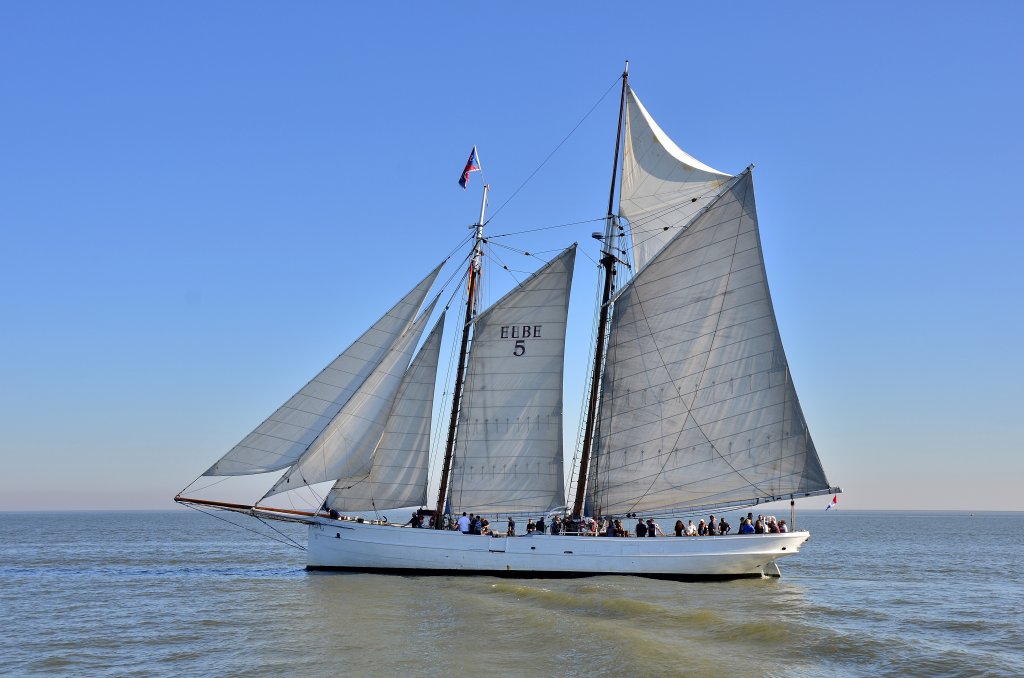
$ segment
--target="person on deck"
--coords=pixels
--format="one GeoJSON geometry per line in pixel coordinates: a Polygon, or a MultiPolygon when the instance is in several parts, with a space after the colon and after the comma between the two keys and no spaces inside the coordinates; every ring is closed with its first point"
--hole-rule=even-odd
{"type": "Polygon", "coordinates": [[[507,532],[507,536],[511,537],[515,537],[515,528],[516,524],[512,516],[508,516],[507,532]]]}
{"type": "Polygon", "coordinates": [[[536,530],[536,526],[532,518],[528,518],[527,529],[527,534],[531,534],[532,533],[536,530]]]}
{"type": "Polygon", "coordinates": [[[460,531],[464,534],[469,534],[470,530],[470,522],[465,511],[462,515],[458,520],[458,527],[460,531]]]}
{"type": "Polygon", "coordinates": [[[647,536],[647,527],[642,518],[638,518],[638,521],[635,530],[636,536],[641,538],[647,536]]]}
{"type": "Polygon", "coordinates": [[[542,515],[538,520],[536,524],[536,531],[543,535],[546,531],[546,526],[544,522],[544,518],[542,515]]]}
{"type": "Polygon", "coordinates": [[[720,535],[724,535],[728,534],[731,530],[731,526],[726,520],[724,516],[719,523],[718,532],[720,535]]]}
{"type": "Polygon", "coordinates": [[[709,517],[708,528],[708,532],[709,536],[713,536],[717,534],[717,528],[718,530],[717,522],[714,515],[712,513],[709,517]]]}
{"type": "Polygon", "coordinates": [[[707,527],[705,521],[701,518],[697,527],[697,536],[707,536],[707,527]]]}
{"type": "Polygon", "coordinates": [[[562,527],[561,522],[558,516],[554,516],[550,530],[552,535],[559,535],[562,527]]]}
{"type": "Polygon", "coordinates": [[[692,520],[688,520],[688,524],[686,530],[686,536],[691,537],[698,535],[697,527],[693,524],[692,520]]]}
{"type": "Polygon", "coordinates": [[[754,534],[755,530],[751,523],[750,518],[746,518],[740,527],[739,532],[741,534],[754,534]]]}
{"type": "Polygon", "coordinates": [[[675,536],[679,537],[683,536],[684,531],[685,527],[681,520],[677,520],[674,527],[675,531],[675,536]]]}
{"type": "Polygon", "coordinates": [[[780,533],[786,533],[790,532],[789,527],[784,519],[779,521],[778,525],[780,533]]]}
{"type": "Polygon", "coordinates": [[[647,525],[647,537],[656,537],[658,532],[660,532],[662,536],[665,536],[659,525],[652,519],[654,518],[650,518],[646,521],[647,525]]]}

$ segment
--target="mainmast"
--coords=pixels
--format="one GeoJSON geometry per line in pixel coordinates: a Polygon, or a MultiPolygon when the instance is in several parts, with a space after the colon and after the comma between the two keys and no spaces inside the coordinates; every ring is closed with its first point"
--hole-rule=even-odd
{"type": "Polygon", "coordinates": [[[467,301],[455,384],[453,392],[447,442],[441,474],[439,491],[435,514],[435,529],[443,529],[442,518],[444,511],[450,473],[456,439],[458,417],[465,376],[470,330],[476,308],[476,299],[480,280],[482,260],[483,228],[489,185],[484,184],[479,220],[474,226],[476,230],[474,247],[470,261],[468,274],[467,301]]]}
{"type": "Polygon", "coordinates": [[[622,86],[613,164],[613,169],[608,204],[605,233],[603,239],[604,247],[600,264],[604,270],[604,281],[597,337],[591,381],[591,387],[584,432],[584,437],[577,483],[577,489],[571,515],[575,520],[581,517],[584,503],[587,475],[589,467],[595,431],[600,378],[604,356],[611,297],[615,272],[616,254],[617,218],[613,211],[614,206],[615,184],[618,171],[618,161],[623,124],[625,99],[628,83],[628,61],[626,61],[622,79],[622,86]]]}

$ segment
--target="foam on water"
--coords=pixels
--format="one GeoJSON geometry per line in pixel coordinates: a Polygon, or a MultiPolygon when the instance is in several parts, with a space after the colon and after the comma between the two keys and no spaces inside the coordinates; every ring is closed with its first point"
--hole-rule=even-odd
{"type": "MultiPolygon", "coordinates": [[[[798,556],[782,561],[783,579],[686,584],[629,577],[545,580],[518,580],[317,573],[304,571],[304,553],[191,512],[154,513],[0,514],[0,600],[6,623],[0,642],[0,674],[179,675],[183,674],[484,676],[719,675],[779,676],[858,675],[1022,675],[1024,587],[1015,565],[1021,559],[1024,514],[996,514],[832,513],[798,517],[814,536],[798,556]]],[[[288,535],[304,541],[302,528],[284,526],[288,535]]]]}

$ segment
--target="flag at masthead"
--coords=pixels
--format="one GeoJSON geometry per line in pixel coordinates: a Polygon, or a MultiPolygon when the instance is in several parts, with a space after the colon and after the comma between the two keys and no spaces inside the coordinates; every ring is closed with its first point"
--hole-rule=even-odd
{"type": "Polygon", "coordinates": [[[474,144],[458,184],[464,189],[466,189],[468,184],[470,173],[476,171],[480,171],[481,168],[476,147],[474,144]]]}

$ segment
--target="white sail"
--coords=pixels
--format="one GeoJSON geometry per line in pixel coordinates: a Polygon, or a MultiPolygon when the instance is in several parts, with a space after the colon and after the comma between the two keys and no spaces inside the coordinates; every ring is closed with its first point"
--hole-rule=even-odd
{"type": "Polygon", "coordinates": [[[564,504],[562,441],[562,387],[566,321],[575,254],[573,245],[476,318],[471,351],[460,412],[450,495],[453,510],[469,509],[485,513],[542,511],[564,504]]]}
{"type": "Polygon", "coordinates": [[[209,476],[226,476],[256,474],[282,469],[294,463],[332,420],[360,385],[377,366],[401,335],[407,330],[443,265],[439,265],[350,346],[202,475],[209,476]]]}
{"type": "Polygon", "coordinates": [[[620,197],[620,214],[629,220],[636,271],[642,269],[692,218],[700,210],[713,200],[730,176],[708,166],[683,151],[667,136],[650,116],[633,91],[628,88],[626,98],[625,137],[620,197]]]}
{"type": "Polygon", "coordinates": [[[751,175],[748,170],[656,255],[621,292],[615,303],[602,391],[599,446],[590,469],[590,496],[602,513],[651,512],[673,508],[749,503],[829,487],[799,405],[781,342],[764,271],[751,175]]]}
{"type": "Polygon", "coordinates": [[[445,315],[443,312],[404,376],[382,436],[374,452],[370,472],[337,480],[328,495],[327,506],[342,511],[382,510],[426,504],[431,423],[435,385],[445,315]]]}
{"type": "Polygon", "coordinates": [[[305,452],[265,495],[269,496],[301,487],[352,475],[366,473],[369,469],[373,451],[383,432],[387,417],[391,410],[404,374],[436,302],[436,298],[414,324],[396,343],[381,362],[305,452]]]}

